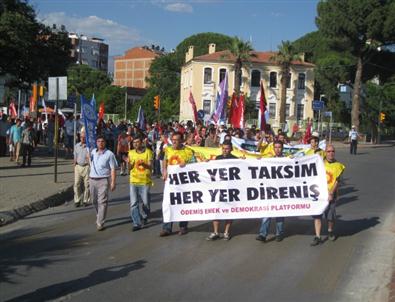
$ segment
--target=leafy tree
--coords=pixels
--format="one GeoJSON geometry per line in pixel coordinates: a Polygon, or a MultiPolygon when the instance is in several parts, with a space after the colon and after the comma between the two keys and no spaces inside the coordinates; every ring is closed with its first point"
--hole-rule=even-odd
{"type": "Polygon", "coordinates": [[[361,0],[357,1],[351,0],[330,0],[319,2],[317,9],[318,15],[316,21],[319,31],[334,42],[330,47],[336,51],[343,52],[347,48],[355,59],[355,65],[354,90],[352,100],[352,114],[351,121],[358,129],[359,125],[360,103],[360,94],[362,81],[364,74],[364,67],[372,58],[377,51],[379,46],[390,44],[395,41],[395,19],[393,16],[395,13],[395,2],[390,0],[361,0]]]}
{"type": "Polygon", "coordinates": [[[386,116],[384,123],[389,128],[395,126],[395,77],[394,77],[382,85],[380,85],[371,82],[367,84],[366,89],[366,98],[364,104],[364,110],[362,114],[362,119],[367,125],[370,128],[372,136],[372,141],[377,143],[377,139],[379,123],[378,121],[380,112],[384,112],[386,116]]]}
{"type": "Polygon", "coordinates": [[[122,88],[117,86],[108,85],[102,87],[95,97],[97,106],[103,101],[104,103],[106,113],[114,113],[121,114],[122,119],[124,115],[125,105],[125,98],[126,88],[122,88]]]}
{"type": "Polygon", "coordinates": [[[34,10],[26,1],[14,0],[3,0],[0,4],[0,75],[8,74],[12,76],[12,80],[8,84],[9,88],[16,86],[21,87],[25,83],[29,84],[35,81],[46,80],[48,76],[55,75],[64,75],[67,67],[70,62],[69,54],[70,44],[66,33],[55,33],[51,32],[50,28],[36,21],[36,15],[34,10]]]}
{"type": "Polygon", "coordinates": [[[79,95],[83,95],[88,98],[97,93],[111,84],[111,80],[108,75],[104,72],[99,70],[94,69],[86,65],[73,65],[67,70],[68,82],[68,91],[73,92],[79,95]]]}
{"type": "Polygon", "coordinates": [[[287,84],[290,80],[289,76],[290,72],[291,63],[295,60],[301,60],[295,49],[290,41],[282,41],[282,43],[278,48],[278,53],[277,53],[271,57],[271,60],[281,66],[281,78],[280,83],[281,81],[280,101],[279,118],[279,122],[281,126],[285,123],[286,96],[287,84]]]}
{"type": "Polygon", "coordinates": [[[216,44],[216,51],[220,51],[232,48],[231,47],[233,42],[233,38],[222,34],[210,32],[205,33],[201,33],[193,35],[183,40],[176,48],[175,55],[177,63],[180,69],[185,62],[185,54],[188,50],[189,46],[194,46],[194,57],[199,56],[207,54],[208,50],[208,46],[211,42],[216,44]]]}
{"type": "Polygon", "coordinates": [[[206,55],[208,51],[208,46],[211,42],[216,44],[216,51],[219,51],[230,48],[233,38],[220,34],[210,33],[200,33],[189,37],[183,40],[176,48],[174,52],[156,58],[152,63],[149,71],[150,75],[147,79],[149,86],[148,91],[141,101],[135,103],[132,108],[130,113],[132,117],[137,116],[138,109],[141,104],[147,117],[151,120],[157,120],[157,114],[154,110],[153,105],[153,97],[160,94],[161,100],[161,108],[160,119],[169,119],[179,114],[180,92],[180,78],[181,68],[185,61],[185,54],[188,50],[189,46],[194,45],[194,56],[206,55]]]}
{"type": "Polygon", "coordinates": [[[231,54],[235,57],[234,62],[235,78],[235,86],[234,84],[236,94],[239,95],[242,82],[242,72],[243,64],[249,62],[252,58],[256,56],[253,52],[252,54],[253,49],[251,43],[248,41],[244,41],[238,37],[234,37],[231,46],[229,50],[231,54]]]}

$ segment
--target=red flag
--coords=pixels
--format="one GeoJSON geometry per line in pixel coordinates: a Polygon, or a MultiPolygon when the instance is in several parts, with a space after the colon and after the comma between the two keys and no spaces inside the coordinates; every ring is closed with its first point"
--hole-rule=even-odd
{"type": "Polygon", "coordinates": [[[233,107],[232,114],[232,119],[231,123],[233,128],[244,128],[244,104],[245,102],[244,95],[240,95],[238,101],[236,95],[234,98],[234,105],[231,106],[233,107]]]}
{"type": "Polygon", "coordinates": [[[195,100],[194,99],[191,91],[190,90],[189,101],[191,103],[193,111],[194,117],[195,124],[198,120],[198,114],[195,100]]]}
{"type": "Polygon", "coordinates": [[[235,111],[237,107],[237,100],[236,95],[234,92],[232,95],[231,102],[230,111],[229,109],[228,123],[232,125],[233,117],[235,113],[235,111]]]}
{"type": "Polygon", "coordinates": [[[244,129],[244,116],[245,98],[243,93],[239,98],[239,116],[238,114],[239,120],[239,126],[238,128],[244,129]]]}
{"type": "Polygon", "coordinates": [[[10,101],[12,102],[9,105],[9,115],[12,117],[10,118],[15,118],[17,115],[17,113],[14,101],[10,101]]]}
{"type": "Polygon", "coordinates": [[[266,120],[265,116],[266,108],[266,100],[263,85],[262,80],[260,83],[260,97],[259,101],[260,105],[260,129],[261,131],[266,129],[266,120]]]}
{"type": "Polygon", "coordinates": [[[303,143],[306,144],[307,144],[311,136],[312,124],[310,120],[309,119],[306,127],[306,131],[303,139],[303,143]]]}
{"type": "Polygon", "coordinates": [[[103,120],[105,112],[105,109],[104,102],[101,102],[99,107],[99,111],[98,114],[99,120],[103,120]]]}

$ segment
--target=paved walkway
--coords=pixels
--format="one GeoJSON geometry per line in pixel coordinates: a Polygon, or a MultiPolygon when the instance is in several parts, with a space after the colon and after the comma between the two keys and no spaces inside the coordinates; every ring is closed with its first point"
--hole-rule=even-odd
{"type": "MultiPolygon", "coordinates": [[[[54,158],[47,155],[45,147],[39,146],[33,154],[31,167],[18,167],[16,163],[12,161],[7,157],[0,157],[0,226],[4,224],[9,223],[34,212],[44,209],[48,207],[58,205],[72,198],[73,172],[72,160],[61,157],[58,158],[58,182],[54,183],[54,158]]],[[[63,155],[62,151],[59,155],[63,155]]]]}

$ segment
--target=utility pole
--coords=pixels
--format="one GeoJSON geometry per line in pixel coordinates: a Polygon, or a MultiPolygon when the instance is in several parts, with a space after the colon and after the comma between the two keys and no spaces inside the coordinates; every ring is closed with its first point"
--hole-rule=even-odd
{"type": "Polygon", "coordinates": [[[382,123],[381,120],[382,104],[382,99],[380,99],[379,107],[378,120],[378,128],[377,135],[378,135],[377,139],[377,143],[380,144],[381,142],[381,127],[382,123]]]}
{"type": "Polygon", "coordinates": [[[127,95],[128,97],[127,92],[127,87],[125,87],[125,102],[124,106],[125,110],[124,115],[124,119],[126,122],[127,116],[127,95]]]}

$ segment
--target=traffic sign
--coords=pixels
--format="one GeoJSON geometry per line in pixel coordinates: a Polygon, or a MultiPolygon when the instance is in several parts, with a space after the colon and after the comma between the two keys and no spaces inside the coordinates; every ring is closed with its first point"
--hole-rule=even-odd
{"type": "Polygon", "coordinates": [[[314,111],[320,111],[324,109],[324,102],[320,100],[313,100],[312,105],[314,111]]]}
{"type": "Polygon", "coordinates": [[[52,101],[59,100],[67,100],[67,77],[65,76],[63,77],[49,77],[48,80],[48,99],[52,101]]]}

